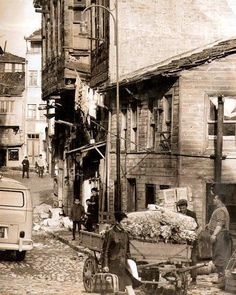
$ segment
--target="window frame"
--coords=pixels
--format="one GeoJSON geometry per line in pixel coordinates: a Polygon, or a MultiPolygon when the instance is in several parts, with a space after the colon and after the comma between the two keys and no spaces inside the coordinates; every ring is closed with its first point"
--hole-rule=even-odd
{"type": "Polygon", "coordinates": [[[27,119],[32,119],[30,120],[35,119],[37,118],[37,104],[27,104],[27,119]],[[32,111],[34,115],[33,116],[29,115],[32,111]],[[34,108],[30,109],[30,106],[34,106],[34,108]]]}
{"type": "Polygon", "coordinates": [[[19,161],[19,149],[8,149],[8,161],[19,161]],[[11,157],[11,153],[14,153],[12,152],[16,153],[17,153],[16,159],[15,157],[11,157]]]}
{"type": "Polygon", "coordinates": [[[28,86],[31,87],[37,87],[39,86],[39,82],[38,71],[36,70],[29,70],[29,74],[28,79],[29,77],[28,86]],[[36,75],[33,75],[34,74],[36,75]]]}
{"type": "MultiPolygon", "coordinates": [[[[211,99],[211,98],[216,97],[218,97],[218,95],[214,94],[208,94],[207,97],[207,105],[206,116],[207,128],[206,135],[209,140],[215,140],[217,136],[218,135],[215,135],[209,134],[209,125],[212,124],[217,124],[217,117],[216,120],[212,120],[210,117],[211,99]]],[[[223,125],[230,124],[234,124],[235,126],[235,134],[233,135],[228,135],[228,136],[223,134],[223,140],[230,141],[236,141],[236,120],[229,120],[225,121],[224,119],[223,124],[223,125]]],[[[234,95],[224,95],[224,99],[231,98],[235,98],[236,101],[236,94],[234,95]]],[[[216,114],[217,116],[217,111],[216,114]]]]}
{"type": "Polygon", "coordinates": [[[15,72],[23,72],[23,64],[19,63],[15,63],[15,72]],[[20,70],[19,68],[20,66],[20,70]]]}
{"type": "Polygon", "coordinates": [[[8,73],[13,72],[13,64],[11,63],[5,63],[4,68],[4,72],[7,72],[5,73],[9,72],[8,73]],[[9,67],[10,68],[7,67],[8,65],[9,67]]]}

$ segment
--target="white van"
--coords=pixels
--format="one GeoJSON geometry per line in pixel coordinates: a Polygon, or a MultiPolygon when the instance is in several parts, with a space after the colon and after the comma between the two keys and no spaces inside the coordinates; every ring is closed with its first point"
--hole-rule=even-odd
{"type": "Polygon", "coordinates": [[[9,178],[1,177],[0,182],[0,251],[5,250],[14,251],[15,256],[18,261],[22,261],[25,257],[26,251],[33,248],[32,236],[33,214],[33,208],[32,201],[29,189],[23,186],[21,183],[9,178]]]}

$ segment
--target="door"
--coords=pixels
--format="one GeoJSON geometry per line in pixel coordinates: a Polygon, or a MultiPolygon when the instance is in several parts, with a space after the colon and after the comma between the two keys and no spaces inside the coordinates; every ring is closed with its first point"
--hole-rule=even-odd
{"type": "Polygon", "coordinates": [[[129,178],[131,179],[126,179],[128,180],[127,195],[127,211],[130,212],[137,211],[137,202],[136,185],[136,179],[134,178],[129,178]]]}
{"type": "Polygon", "coordinates": [[[27,137],[27,151],[28,159],[30,163],[30,165],[34,165],[37,158],[40,152],[40,145],[39,138],[39,134],[28,134],[27,137]]]}

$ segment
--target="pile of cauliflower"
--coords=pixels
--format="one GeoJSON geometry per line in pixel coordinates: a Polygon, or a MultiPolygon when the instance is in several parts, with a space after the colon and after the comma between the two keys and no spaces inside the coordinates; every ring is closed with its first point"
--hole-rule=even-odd
{"type": "Polygon", "coordinates": [[[176,212],[171,211],[162,207],[156,206],[156,210],[151,210],[136,212],[128,213],[128,218],[123,220],[122,223],[123,227],[127,230],[132,238],[155,242],[162,241],[168,242],[170,241],[178,243],[189,242],[193,242],[196,238],[196,232],[197,224],[193,218],[176,212]]]}

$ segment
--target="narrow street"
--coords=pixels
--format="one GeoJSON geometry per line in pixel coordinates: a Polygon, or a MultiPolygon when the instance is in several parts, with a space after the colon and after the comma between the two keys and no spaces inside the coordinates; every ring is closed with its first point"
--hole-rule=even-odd
{"type": "MultiPolygon", "coordinates": [[[[28,252],[23,262],[16,262],[13,256],[6,255],[3,251],[0,255],[0,295],[4,295],[47,294],[52,295],[57,294],[66,295],[89,294],[84,291],[82,276],[83,265],[86,255],[75,250],[78,240],[71,242],[71,233],[67,230],[63,229],[57,233],[57,237],[59,236],[63,238],[64,244],[49,233],[42,230],[37,231],[33,231],[33,236],[34,246],[33,250],[28,252]]],[[[30,188],[34,202],[34,206],[38,206],[43,203],[48,204],[52,204],[52,180],[48,174],[42,179],[38,178],[37,174],[32,172],[29,179],[25,178],[21,179],[21,172],[11,171],[3,174],[6,177],[10,177],[20,181],[30,188]]],[[[197,286],[189,286],[188,295],[225,295],[230,294],[216,288],[211,282],[216,276],[215,274],[199,276],[197,286]]]]}
{"type": "MultiPolygon", "coordinates": [[[[55,239],[46,233],[33,231],[33,236],[34,246],[33,250],[28,252],[24,261],[20,262],[14,261],[14,257],[9,257],[3,251],[0,256],[0,295],[27,294],[83,294],[82,277],[82,271],[84,255],[78,253],[70,247],[55,239]]],[[[20,171],[9,171],[3,174],[6,177],[10,177],[22,182],[26,186],[30,188],[32,195],[35,207],[43,203],[52,204],[52,180],[49,175],[45,175],[44,178],[39,178],[35,172],[30,172],[30,179],[26,178],[22,179],[20,171]]]]}

